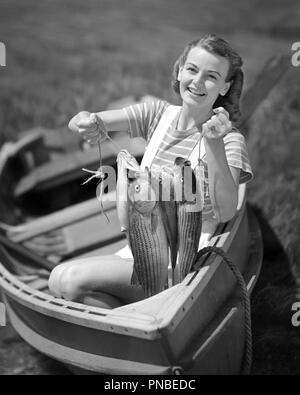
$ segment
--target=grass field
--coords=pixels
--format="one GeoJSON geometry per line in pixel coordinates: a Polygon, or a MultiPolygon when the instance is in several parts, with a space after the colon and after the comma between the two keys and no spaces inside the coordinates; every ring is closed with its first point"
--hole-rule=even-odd
{"type": "MultiPolygon", "coordinates": [[[[7,46],[7,67],[0,69],[0,142],[17,138],[19,132],[38,125],[61,130],[65,129],[70,117],[80,110],[86,109],[91,111],[103,109],[112,101],[127,96],[139,97],[145,94],[152,94],[176,102],[170,88],[170,77],[173,64],[186,42],[208,32],[217,33],[232,43],[244,58],[245,86],[249,85],[268,57],[280,52],[290,53],[291,43],[300,40],[300,5],[298,0],[246,0],[126,0],[85,0],[46,0],[38,2],[31,0],[2,0],[0,4],[0,40],[7,46]]],[[[265,256],[263,269],[253,300],[254,354],[253,374],[300,373],[300,331],[291,325],[291,306],[297,297],[297,280],[300,276],[300,211],[299,151],[300,143],[300,68],[292,68],[253,117],[249,130],[248,143],[256,178],[250,186],[249,199],[255,206],[263,227],[265,242],[265,256]]]]}

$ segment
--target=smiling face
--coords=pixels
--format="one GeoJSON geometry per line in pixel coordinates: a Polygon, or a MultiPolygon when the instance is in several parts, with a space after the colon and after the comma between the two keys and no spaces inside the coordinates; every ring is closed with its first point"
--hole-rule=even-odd
{"type": "Polygon", "coordinates": [[[201,47],[193,47],[188,54],[185,64],[179,69],[178,79],[179,83],[180,94],[184,105],[195,107],[204,106],[207,108],[212,108],[214,103],[220,94],[225,95],[230,87],[230,82],[226,82],[229,69],[229,63],[227,59],[221,56],[209,52],[201,47]]]}

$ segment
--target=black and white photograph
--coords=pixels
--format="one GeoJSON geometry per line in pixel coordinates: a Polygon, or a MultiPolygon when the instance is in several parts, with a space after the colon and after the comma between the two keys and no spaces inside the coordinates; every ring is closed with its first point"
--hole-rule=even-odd
{"type": "Polygon", "coordinates": [[[200,375],[300,375],[300,4],[298,0],[84,0],[0,0],[0,375],[99,375],[101,390],[140,391],[173,390],[200,390],[200,375]]]}

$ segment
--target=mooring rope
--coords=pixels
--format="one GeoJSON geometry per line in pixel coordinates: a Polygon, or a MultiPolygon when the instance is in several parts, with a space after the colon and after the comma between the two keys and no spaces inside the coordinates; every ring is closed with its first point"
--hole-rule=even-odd
{"type": "MultiPolygon", "coordinates": [[[[232,262],[221,248],[213,246],[208,246],[198,251],[197,258],[195,262],[194,267],[202,256],[210,253],[214,253],[221,256],[236,278],[242,292],[245,321],[245,344],[241,372],[242,375],[249,375],[250,373],[252,361],[252,341],[251,318],[251,312],[250,299],[245,281],[240,271],[234,263],[232,262]]],[[[192,361],[184,361],[178,364],[174,356],[170,346],[164,337],[162,335],[162,344],[167,355],[172,365],[170,368],[170,373],[174,375],[182,375],[189,369],[193,366],[194,362],[192,361]]]]}
{"type": "Polygon", "coordinates": [[[221,256],[227,265],[233,273],[242,291],[243,305],[244,309],[245,321],[245,348],[242,366],[241,373],[242,375],[246,375],[250,374],[251,367],[252,363],[252,336],[251,313],[251,308],[250,299],[246,284],[244,279],[240,271],[237,266],[233,263],[222,249],[218,247],[213,246],[209,246],[204,248],[199,251],[197,257],[197,262],[201,256],[210,253],[214,253],[221,256]]]}

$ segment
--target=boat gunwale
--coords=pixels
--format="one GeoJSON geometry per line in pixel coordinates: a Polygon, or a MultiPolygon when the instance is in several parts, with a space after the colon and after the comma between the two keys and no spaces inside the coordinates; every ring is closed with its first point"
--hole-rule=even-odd
{"type": "MultiPolygon", "coordinates": [[[[22,305],[45,315],[83,326],[98,329],[130,336],[134,335],[139,337],[151,339],[161,337],[160,330],[170,325],[170,330],[173,331],[187,313],[193,302],[193,298],[198,297],[212,277],[222,262],[222,257],[216,257],[211,265],[190,273],[186,277],[183,282],[173,287],[176,292],[176,300],[180,300],[180,303],[174,303],[174,299],[167,298],[165,302],[161,303],[161,307],[157,314],[153,315],[147,314],[142,314],[130,311],[127,312],[119,311],[118,308],[110,310],[86,305],[57,298],[40,291],[34,290],[29,286],[17,279],[0,263],[0,285],[8,295],[22,305]]],[[[245,214],[246,200],[245,188],[241,184],[240,189],[242,196],[240,208],[238,212],[234,218],[226,224],[225,230],[221,235],[217,235],[211,239],[209,245],[215,245],[218,247],[229,248],[234,237],[245,214]]],[[[119,309],[124,309],[128,306],[129,310],[132,304],[120,307],[119,309]]],[[[144,301],[134,303],[141,305],[144,301]]]]}

